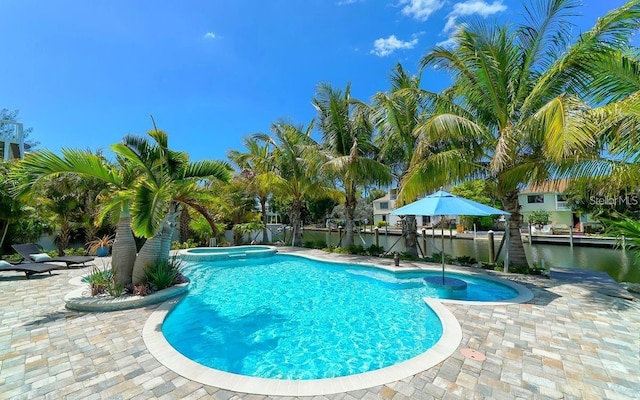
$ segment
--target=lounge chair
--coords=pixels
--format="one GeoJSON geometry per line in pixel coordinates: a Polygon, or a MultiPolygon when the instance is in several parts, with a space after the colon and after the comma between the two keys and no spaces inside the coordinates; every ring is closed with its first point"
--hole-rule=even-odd
{"type": "Polygon", "coordinates": [[[51,264],[43,263],[26,263],[12,264],[3,260],[0,260],[0,271],[13,271],[24,272],[28,280],[32,274],[48,272],[51,274],[51,271],[60,268],[60,266],[51,264]]]}
{"type": "Polygon", "coordinates": [[[21,244],[12,245],[12,248],[25,260],[30,263],[64,262],[68,268],[72,265],[80,264],[85,265],[86,262],[94,261],[94,257],[88,256],[68,256],[50,257],[45,253],[35,244],[31,243],[21,244]]]}

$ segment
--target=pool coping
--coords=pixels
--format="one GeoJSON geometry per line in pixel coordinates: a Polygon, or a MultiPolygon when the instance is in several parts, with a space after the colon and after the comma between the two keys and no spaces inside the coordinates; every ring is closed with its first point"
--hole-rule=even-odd
{"type": "Polygon", "coordinates": [[[363,389],[399,380],[426,370],[442,362],[456,351],[462,339],[462,330],[455,316],[440,302],[434,299],[424,298],[425,303],[435,312],[442,324],[442,336],[434,346],[425,352],[413,358],[391,366],[363,373],[335,378],[304,380],[284,380],[253,377],[231,373],[204,366],[184,356],[171,346],[162,333],[161,327],[167,315],[181,299],[173,299],[162,303],[157,310],[152,313],[143,327],[142,336],[149,351],[159,362],[178,374],[188,379],[227,390],[261,395],[304,396],[324,395],[363,389]]]}
{"type": "MultiPolygon", "coordinates": [[[[506,301],[492,302],[439,299],[424,297],[423,301],[431,308],[441,321],[443,331],[440,339],[428,350],[408,360],[383,368],[358,374],[334,378],[305,380],[284,380],[253,377],[222,371],[199,364],[183,355],[170,345],[162,333],[162,324],[169,313],[182,298],[174,298],[164,302],[150,316],[143,327],[142,336],[148,350],[160,363],[183,377],[200,383],[238,392],[262,395],[297,396],[310,396],[325,395],[369,388],[400,380],[431,368],[448,358],[456,351],[462,340],[462,331],[459,322],[444,304],[449,303],[487,306],[521,303],[531,300],[533,296],[532,292],[522,285],[501,278],[465,271],[456,270],[456,274],[479,275],[483,278],[501,283],[511,287],[518,291],[519,295],[515,298],[506,301]]],[[[321,261],[342,264],[346,263],[377,268],[396,273],[436,270],[433,268],[404,267],[399,268],[365,262],[331,260],[307,254],[283,253],[321,261]]]]}
{"type": "Polygon", "coordinates": [[[145,296],[133,296],[131,295],[114,298],[110,296],[105,297],[101,296],[90,296],[86,283],[81,280],[86,276],[78,276],[69,281],[70,285],[82,286],[70,292],[64,296],[65,307],[70,310],[84,312],[105,312],[125,310],[151,305],[163,302],[171,298],[184,294],[188,291],[189,279],[185,282],[150,294],[145,296]]]}

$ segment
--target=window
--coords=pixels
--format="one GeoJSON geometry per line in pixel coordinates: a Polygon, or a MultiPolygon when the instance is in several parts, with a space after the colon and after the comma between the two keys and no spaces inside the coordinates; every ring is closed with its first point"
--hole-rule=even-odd
{"type": "Polygon", "coordinates": [[[567,200],[567,196],[563,194],[557,194],[557,201],[560,202],[566,202],[567,200]]]}
{"type": "Polygon", "coordinates": [[[386,210],[389,209],[389,203],[387,202],[380,202],[380,209],[386,210]]]}
{"type": "Polygon", "coordinates": [[[540,203],[544,203],[544,196],[542,195],[529,195],[527,198],[528,205],[529,204],[540,203]]]}

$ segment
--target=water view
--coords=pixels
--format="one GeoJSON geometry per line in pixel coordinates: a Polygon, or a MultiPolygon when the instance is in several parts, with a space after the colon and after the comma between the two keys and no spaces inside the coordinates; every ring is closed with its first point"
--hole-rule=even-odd
{"type": "MultiPolygon", "coordinates": [[[[529,262],[540,265],[543,259],[546,266],[569,268],[578,268],[605,272],[618,282],[629,282],[640,283],[640,268],[637,263],[633,263],[632,254],[620,249],[602,248],[578,246],[573,247],[561,245],[539,244],[529,244],[525,242],[524,246],[529,262]]],[[[488,261],[489,246],[486,238],[474,240],[462,239],[455,239],[451,240],[445,237],[444,251],[451,256],[469,256],[481,261],[488,261]]],[[[314,241],[323,240],[336,246],[340,237],[335,231],[329,236],[327,232],[313,231],[306,230],[303,235],[304,241],[314,241]]],[[[393,251],[401,252],[405,250],[403,239],[398,240],[400,236],[379,234],[379,244],[387,250],[393,246],[393,251]]],[[[427,255],[440,251],[441,241],[438,236],[434,241],[431,237],[427,237],[427,255]]],[[[356,235],[354,239],[355,243],[368,246],[374,243],[374,236],[370,234],[364,234],[360,236],[356,235]]],[[[495,242],[495,248],[497,252],[501,237],[496,237],[495,242]]],[[[422,247],[422,238],[418,237],[418,243],[422,247]]],[[[503,257],[504,250],[500,253],[499,260],[503,257]]]]}

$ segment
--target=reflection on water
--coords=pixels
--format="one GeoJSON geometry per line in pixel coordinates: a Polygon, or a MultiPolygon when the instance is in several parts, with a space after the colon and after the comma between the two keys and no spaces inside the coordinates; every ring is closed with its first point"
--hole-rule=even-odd
{"type": "MultiPolygon", "coordinates": [[[[632,253],[617,249],[588,247],[541,244],[531,244],[525,243],[525,250],[529,262],[540,265],[542,259],[549,266],[568,268],[579,268],[606,272],[617,281],[640,283],[640,263],[634,262],[632,253]]],[[[445,238],[444,250],[448,254],[455,256],[469,256],[481,261],[488,261],[489,246],[487,239],[470,240],[445,238]]],[[[334,245],[338,243],[338,234],[334,231],[330,236],[328,232],[304,231],[303,241],[316,241],[323,240],[334,245]]],[[[388,249],[393,246],[393,251],[405,251],[404,240],[397,236],[380,234],[379,239],[380,246],[388,249]]],[[[427,255],[441,251],[441,240],[438,236],[434,239],[426,237],[427,255]]],[[[368,246],[374,242],[373,234],[364,234],[360,236],[356,235],[354,239],[354,243],[368,246]]],[[[500,237],[495,240],[495,248],[497,252],[500,241],[500,237]]],[[[418,244],[422,246],[422,237],[418,237],[418,244]]]]}

